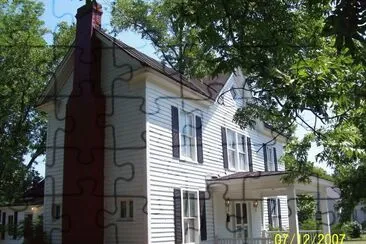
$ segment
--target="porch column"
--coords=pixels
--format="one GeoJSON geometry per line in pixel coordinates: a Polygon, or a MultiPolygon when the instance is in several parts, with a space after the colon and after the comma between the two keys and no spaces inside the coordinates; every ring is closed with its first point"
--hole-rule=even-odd
{"type": "Polygon", "coordinates": [[[323,234],[330,234],[330,224],[328,206],[328,198],[326,189],[325,187],[321,189],[320,190],[320,206],[322,225],[323,234]]]}
{"type": "Polygon", "coordinates": [[[292,185],[288,187],[288,192],[287,194],[288,198],[289,218],[289,237],[291,241],[293,237],[293,239],[292,243],[294,244],[301,243],[297,240],[299,240],[299,228],[297,212],[296,195],[296,190],[294,186],[292,185]]]}

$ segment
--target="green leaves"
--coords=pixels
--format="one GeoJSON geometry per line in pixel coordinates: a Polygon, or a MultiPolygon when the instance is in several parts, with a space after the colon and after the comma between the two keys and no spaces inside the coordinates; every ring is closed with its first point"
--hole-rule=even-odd
{"type": "MultiPolygon", "coordinates": [[[[283,159],[290,173],[285,180],[289,182],[297,180],[307,183],[314,165],[306,159],[312,141],[325,148],[318,156],[318,160],[326,162],[337,170],[352,169],[365,166],[366,134],[366,96],[365,71],[366,2],[359,0],[324,0],[320,1],[306,0],[268,0],[231,0],[227,1],[215,0],[165,0],[153,1],[131,0],[118,0],[112,13],[113,19],[112,23],[116,30],[131,28],[153,42],[162,58],[178,71],[189,76],[199,76],[224,72],[232,72],[239,67],[246,76],[245,87],[251,94],[244,108],[240,108],[233,119],[243,128],[254,125],[259,119],[270,125],[273,130],[279,132],[287,137],[294,133],[297,123],[304,127],[311,133],[301,141],[293,140],[288,145],[283,159]],[[310,114],[312,121],[305,118],[303,114],[310,114]]],[[[366,195],[357,195],[354,201],[358,201],[366,195]]],[[[351,177],[348,173],[339,177],[351,177]]],[[[347,183],[339,186],[345,187],[347,183]]]]}
{"type": "Polygon", "coordinates": [[[21,197],[24,190],[34,180],[40,180],[39,175],[32,169],[41,155],[45,153],[46,130],[45,115],[35,108],[39,96],[61,58],[69,48],[62,45],[70,45],[70,41],[73,37],[73,33],[65,23],[59,24],[59,31],[55,36],[55,44],[64,47],[49,47],[43,37],[48,32],[40,18],[43,13],[43,5],[35,0],[2,0],[0,4],[0,93],[1,102],[0,107],[0,203],[15,201],[21,197]],[[31,157],[30,161],[24,162],[26,155],[31,157]]]}

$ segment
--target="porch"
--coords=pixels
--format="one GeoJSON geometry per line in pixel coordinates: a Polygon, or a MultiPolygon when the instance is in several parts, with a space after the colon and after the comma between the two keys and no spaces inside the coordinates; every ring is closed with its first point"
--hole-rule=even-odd
{"type": "Polygon", "coordinates": [[[306,235],[310,237],[315,236],[319,231],[300,230],[298,220],[296,198],[298,194],[313,194],[317,202],[317,218],[321,223],[321,229],[319,233],[325,234],[330,233],[330,228],[327,198],[327,188],[332,186],[331,182],[311,176],[311,183],[307,185],[295,183],[290,185],[282,183],[280,179],[286,172],[280,171],[278,172],[240,172],[218,178],[208,180],[208,184],[207,188],[212,199],[213,208],[215,239],[215,243],[220,244],[241,244],[245,243],[256,244],[274,243],[276,236],[279,238],[285,234],[292,239],[293,244],[299,243],[298,238],[306,235]]]}

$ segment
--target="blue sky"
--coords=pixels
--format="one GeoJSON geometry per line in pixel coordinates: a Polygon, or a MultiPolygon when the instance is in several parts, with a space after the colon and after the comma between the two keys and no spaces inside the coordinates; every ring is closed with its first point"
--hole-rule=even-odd
{"type": "MultiPolygon", "coordinates": [[[[71,23],[76,23],[75,15],[78,8],[84,5],[85,1],[75,0],[41,0],[44,4],[45,9],[45,13],[43,14],[42,19],[45,23],[46,27],[51,30],[55,30],[57,23],[64,21],[71,23]]],[[[133,47],[146,54],[153,57],[156,57],[155,52],[153,48],[150,43],[146,40],[141,39],[139,35],[131,31],[127,31],[120,33],[117,37],[118,39],[133,47]]],[[[110,22],[110,18],[111,6],[112,1],[106,0],[97,0],[103,6],[102,27],[108,30],[111,30],[110,22]]],[[[316,147],[314,143],[309,153],[309,159],[315,162],[315,156],[321,149],[316,147]]],[[[307,131],[299,125],[296,135],[301,138],[307,131]]],[[[37,164],[36,169],[44,176],[44,163],[42,163],[38,165],[37,164]]],[[[308,123],[313,123],[313,115],[305,114],[304,118],[308,123]]],[[[44,38],[51,44],[52,36],[48,35],[44,38]]],[[[322,168],[327,168],[323,163],[322,168]]]]}
{"type": "MultiPolygon", "coordinates": [[[[78,8],[85,4],[85,0],[79,1],[81,0],[41,0],[44,4],[45,8],[45,12],[42,17],[43,22],[44,21],[47,28],[54,31],[58,22],[64,21],[75,24],[76,20],[75,16],[78,8]]],[[[141,51],[150,56],[156,56],[152,47],[147,40],[142,40],[139,35],[131,31],[125,31],[116,37],[121,40],[127,44],[141,51]]],[[[112,29],[110,25],[110,17],[111,7],[112,1],[108,0],[97,0],[103,6],[102,27],[108,30],[112,29]]],[[[47,34],[46,38],[51,44],[52,36],[47,34]]]]}

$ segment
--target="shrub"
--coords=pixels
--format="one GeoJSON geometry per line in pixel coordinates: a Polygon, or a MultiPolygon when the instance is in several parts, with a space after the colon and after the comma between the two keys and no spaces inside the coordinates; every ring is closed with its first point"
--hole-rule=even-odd
{"type": "Polygon", "coordinates": [[[335,224],[331,226],[331,232],[332,234],[336,234],[340,235],[338,234],[343,234],[342,228],[342,224],[338,223],[339,224],[335,224]]]}
{"type": "Polygon", "coordinates": [[[362,225],[362,230],[366,230],[366,220],[362,222],[361,227],[362,225]]]}
{"type": "Polygon", "coordinates": [[[345,233],[347,237],[348,236],[352,238],[359,238],[361,235],[361,226],[358,222],[354,221],[355,222],[347,222],[342,225],[342,229],[343,233],[345,233]]]}
{"type": "Polygon", "coordinates": [[[303,230],[317,230],[317,227],[319,228],[322,226],[319,226],[321,225],[317,226],[316,221],[317,220],[311,219],[306,219],[306,220],[302,222],[304,223],[302,223],[300,228],[303,230]]]}
{"type": "Polygon", "coordinates": [[[29,222],[29,223],[25,225],[23,223],[24,238],[24,242],[23,244],[49,244],[46,233],[43,230],[43,217],[39,216],[37,221],[33,222],[29,222]]]}

